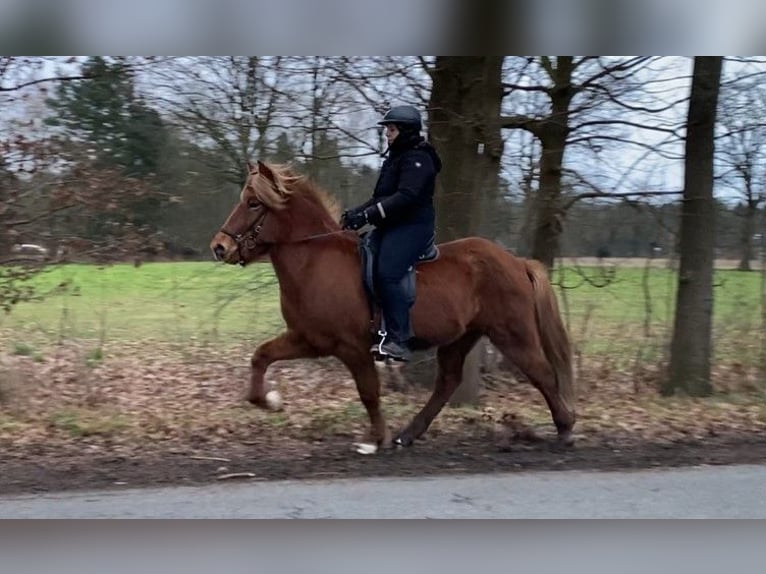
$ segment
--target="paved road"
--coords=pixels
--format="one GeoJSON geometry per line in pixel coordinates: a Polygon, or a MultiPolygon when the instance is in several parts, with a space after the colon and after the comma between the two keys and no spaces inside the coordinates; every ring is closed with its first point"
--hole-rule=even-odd
{"type": "Polygon", "coordinates": [[[86,518],[109,517],[142,518],[331,518],[490,518],[523,517],[558,518],[568,517],[619,518],[641,517],[646,518],[696,517],[766,518],[766,466],[736,466],[598,473],[573,471],[434,477],[418,479],[354,479],[342,480],[224,483],[207,486],[0,497],[0,518],[86,518]]]}

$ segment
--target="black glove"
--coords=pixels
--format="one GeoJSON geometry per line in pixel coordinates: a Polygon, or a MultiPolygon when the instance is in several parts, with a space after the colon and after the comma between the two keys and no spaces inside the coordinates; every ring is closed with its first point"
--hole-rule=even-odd
{"type": "Polygon", "coordinates": [[[365,210],[360,211],[352,210],[345,210],[341,217],[341,228],[346,229],[357,230],[368,223],[368,218],[365,210]]]}

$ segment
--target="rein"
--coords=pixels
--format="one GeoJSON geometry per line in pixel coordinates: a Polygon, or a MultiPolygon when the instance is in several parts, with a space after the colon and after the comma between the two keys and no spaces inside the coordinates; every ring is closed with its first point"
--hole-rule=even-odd
{"type": "MultiPolygon", "coordinates": [[[[259,243],[266,245],[271,244],[276,244],[276,242],[260,241],[257,240],[262,230],[264,222],[269,212],[267,208],[262,213],[244,233],[238,234],[234,234],[230,232],[223,227],[220,228],[220,232],[228,236],[235,242],[240,260],[240,264],[244,266],[244,261],[241,252],[241,245],[244,243],[248,250],[252,250],[256,248],[259,243]]],[[[283,244],[288,244],[299,243],[312,240],[341,234],[347,232],[347,230],[342,229],[334,231],[315,234],[294,240],[279,243],[283,244]]],[[[278,193],[278,190],[273,182],[272,185],[278,193]]]]}
{"type": "Polygon", "coordinates": [[[340,229],[340,230],[310,235],[302,238],[287,242],[288,243],[298,243],[311,240],[340,234],[349,232],[349,230],[340,229]]]}
{"type": "MultiPolygon", "coordinates": [[[[238,252],[240,251],[240,246],[244,243],[248,250],[254,250],[258,243],[265,244],[273,243],[271,242],[258,241],[258,237],[262,230],[268,211],[264,211],[263,215],[256,220],[244,234],[233,234],[224,228],[220,228],[220,232],[228,236],[236,243],[238,252]]],[[[316,239],[347,233],[348,230],[341,229],[338,230],[310,235],[305,237],[285,242],[281,242],[281,244],[288,244],[299,243],[316,239]]],[[[240,253],[240,261],[242,257],[240,253]]]]}

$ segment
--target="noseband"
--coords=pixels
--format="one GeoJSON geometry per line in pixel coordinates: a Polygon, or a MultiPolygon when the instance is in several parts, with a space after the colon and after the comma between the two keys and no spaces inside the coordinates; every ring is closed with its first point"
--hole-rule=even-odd
{"type": "Polygon", "coordinates": [[[258,241],[258,237],[262,230],[264,222],[268,213],[268,209],[264,208],[263,212],[244,233],[238,234],[233,234],[224,228],[220,228],[220,232],[231,238],[235,243],[237,247],[237,251],[240,261],[240,265],[244,265],[244,260],[241,251],[241,245],[244,245],[249,250],[254,250],[259,243],[266,243],[258,241]]]}

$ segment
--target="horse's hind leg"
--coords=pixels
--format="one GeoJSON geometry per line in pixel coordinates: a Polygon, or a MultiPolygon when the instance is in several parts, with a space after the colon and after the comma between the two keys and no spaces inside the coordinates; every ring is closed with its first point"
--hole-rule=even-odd
{"type": "Polygon", "coordinates": [[[500,336],[496,335],[490,337],[492,342],[521,372],[542,394],[549,408],[560,439],[564,444],[572,444],[572,430],[575,420],[574,412],[568,408],[566,402],[562,399],[557,386],[554,370],[548,361],[539,342],[528,340],[520,336],[500,336]]]}
{"type": "Polygon", "coordinates": [[[437,374],[434,389],[431,396],[424,407],[413,418],[407,427],[398,434],[393,443],[401,446],[409,446],[426,431],[461,382],[464,362],[467,355],[479,339],[482,334],[474,332],[468,332],[456,341],[439,348],[437,352],[437,374]]]}

